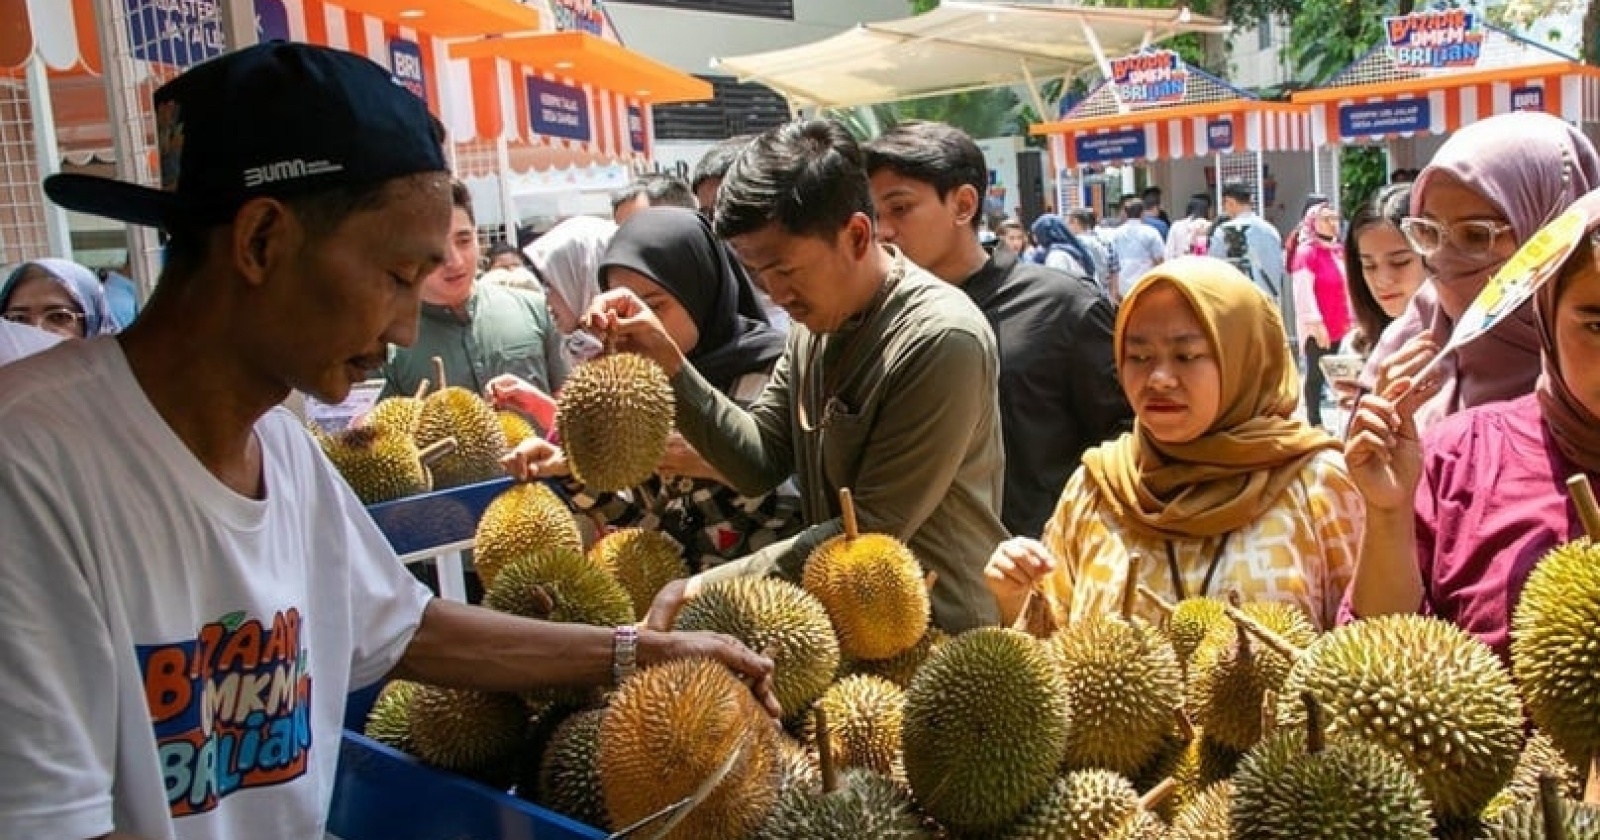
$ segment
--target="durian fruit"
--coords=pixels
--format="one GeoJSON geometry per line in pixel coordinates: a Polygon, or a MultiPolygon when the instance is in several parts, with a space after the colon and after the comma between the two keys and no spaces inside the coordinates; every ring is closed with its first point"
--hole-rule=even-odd
{"type": "Polygon", "coordinates": [[[1549,840],[1554,837],[1563,840],[1600,840],[1600,808],[1571,801],[1562,797],[1559,791],[1560,782],[1552,777],[1543,777],[1539,784],[1539,795],[1535,800],[1523,803],[1508,809],[1486,825],[1483,835],[1484,840],[1549,840]]]}
{"type": "Polygon", "coordinates": [[[943,630],[930,623],[923,635],[913,647],[892,658],[881,660],[863,660],[843,659],[842,670],[845,674],[864,674],[883,677],[904,689],[909,686],[916,672],[935,650],[951,638],[943,630]]]}
{"type": "Polygon", "coordinates": [[[1071,721],[1065,683],[1044,644],[1023,633],[1002,628],[977,628],[959,635],[938,648],[917,673],[906,693],[902,752],[906,778],[925,813],[957,831],[977,833],[995,831],[1010,823],[1051,786],[1063,753],[1071,721]]]}
{"type": "MultiPolygon", "coordinates": [[[[831,758],[842,768],[861,767],[889,777],[902,776],[899,763],[905,695],[901,688],[880,677],[862,675],[845,677],[828,688],[815,705],[824,711],[830,723],[831,758]]],[[[807,727],[807,740],[815,742],[818,734],[813,725],[807,727]]]]}
{"type": "Polygon", "coordinates": [[[736,578],[707,584],[698,596],[684,604],[675,621],[674,630],[719,632],[733,637],[751,649],[765,654],[774,662],[773,691],[787,719],[797,720],[834,680],[839,664],[838,645],[826,612],[815,598],[797,586],[777,578],[736,578]]]}
{"type": "Polygon", "coordinates": [[[779,737],[778,758],[780,769],[780,778],[779,785],[780,795],[791,790],[802,790],[808,793],[817,794],[821,793],[821,778],[817,758],[808,748],[789,735],[784,734],[779,737]]]}
{"type": "Polygon", "coordinates": [[[1539,796],[1540,778],[1548,776],[1559,781],[1561,793],[1570,798],[1582,797],[1584,776],[1573,763],[1558,750],[1549,736],[1541,731],[1535,731],[1524,746],[1511,780],[1490,802],[1480,814],[1486,819],[1493,819],[1508,808],[1536,800],[1539,796]]]}
{"type": "Polygon", "coordinates": [[[1036,799],[1018,819],[997,836],[1002,840],[1147,840],[1161,837],[1163,826],[1147,812],[1131,782],[1118,774],[1105,770],[1092,769],[1074,771],[1056,778],[1044,794],[1036,799]]]}
{"type": "Polygon", "coordinates": [[[1206,787],[1186,805],[1179,810],[1171,825],[1167,840],[1232,840],[1230,813],[1234,787],[1230,780],[1223,780],[1206,787]]]}
{"type": "Polygon", "coordinates": [[[624,528],[605,535],[588,549],[591,562],[610,573],[627,591],[634,606],[635,618],[641,621],[645,618],[656,594],[669,582],[689,576],[689,569],[682,556],[682,547],[671,537],[661,532],[634,528],[624,528]]]}
{"type": "Polygon", "coordinates": [[[376,428],[385,431],[394,431],[410,437],[414,435],[420,420],[424,399],[430,389],[430,382],[423,378],[414,396],[392,396],[379,401],[360,423],[364,426],[376,428]]]}
{"type": "Polygon", "coordinates": [[[508,451],[504,435],[494,409],[474,392],[460,387],[447,387],[441,359],[435,356],[436,376],[440,388],[425,398],[415,433],[416,444],[423,449],[450,436],[456,438],[457,446],[452,453],[437,460],[433,466],[435,489],[444,489],[491,480],[505,475],[499,461],[508,451]]]}
{"type": "Polygon", "coordinates": [[[1305,708],[1293,699],[1308,691],[1324,704],[1329,735],[1338,734],[1369,740],[1396,754],[1416,775],[1440,819],[1474,816],[1509,781],[1522,747],[1522,712],[1512,681],[1491,649],[1447,622],[1419,615],[1389,615],[1356,622],[1325,634],[1304,651],[1286,679],[1278,713],[1279,725],[1297,728],[1305,723],[1305,708]]]}
{"type": "Polygon", "coordinates": [[[1375,744],[1345,732],[1325,740],[1322,709],[1309,692],[1295,699],[1310,710],[1301,712],[1302,726],[1281,728],[1244,756],[1234,777],[1231,816],[1233,840],[1283,840],[1288,837],[1315,840],[1431,840],[1434,826],[1427,799],[1420,784],[1397,756],[1375,744]]]}
{"type": "Polygon", "coordinates": [[[521,700],[514,695],[442,688],[424,685],[417,690],[409,704],[410,736],[419,757],[430,764],[468,774],[491,773],[504,769],[514,757],[522,744],[528,718],[521,700]]]}
{"type": "Polygon", "coordinates": [[[567,623],[576,623],[615,627],[634,622],[633,607],[627,594],[613,578],[582,555],[568,548],[552,548],[517,557],[501,569],[486,592],[484,605],[492,609],[524,617],[567,623]]]}
{"type": "Polygon", "coordinates": [[[580,364],[567,379],[558,397],[556,422],[574,476],[593,492],[613,492],[636,486],[653,475],[663,456],[674,421],[675,399],[671,385],[659,365],[644,356],[631,353],[613,353],[580,364]]]}
{"type": "Polygon", "coordinates": [[[410,738],[410,723],[409,706],[417,691],[421,688],[420,684],[402,679],[394,679],[386,683],[377,696],[367,718],[364,729],[364,735],[388,746],[407,753],[415,753],[416,749],[410,738]]]}
{"type": "MultiPolygon", "coordinates": [[[[1196,724],[1212,741],[1239,751],[1247,750],[1261,739],[1261,706],[1266,693],[1280,691],[1294,661],[1281,650],[1256,640],[1246,628],[1228,621],[1235,628],[1232,639],[1217,633],[1201,645],[1191,662],[1185,708],[1196,724]]],[[[1239,609],[1241,613],[1296,648],[1302,649],[1316,639],[1317,632],[1298,608],[1287,604],[1263,602],[1248,604],[1239,609]]]]}
{"type": "Polygon", "coordinates": [[[1583,537],[1552,550],[1531,572],[1513,615],[1511,654],[1516,678],[1530,717],[1566,755],[1587,756],[1600,752],[1600,543],[1583,537]]]}
{"type": "Polygon", "coordinates": [[[1217,744],[1189,723],[1186,715],[1179,711],[1177,731],[1170,734],[1153,759],[1132,778],[1137,789],[1145,792],[1168,778],[1173,782],[1172,792],[1156,809],[1159,816],[1170,819],[1196,799],[1202,791],[1232,776],[1243,753],[1217,744]]]}
{"type": "Polygon", "coordinates": [[[536,803],[586,824],[599,828],[610,828],[605,802],[602,795],[598,759],[600,733],[606,711],[602,708],[571,714],[558,726],[545,749],[541,762],[536,803]]]}
{"type": "MultiPolygon", "coordinates": [[[[601,784],[611,825],[628,826],[702,790],[710,790],[703,801],[687,812],[662,840],[744,840],[766,819],[776,800],[779,780],[779,731],[745,685],[725,667],[708,659],[676,660],[639,671],[616,691],[601,727],[599,761],[601,784]]],[[[651,830],[667,828],[664,820],[651,830]]]]}
{"type": "Polygon", "coordinates": [[[1224,601],[1209,597],[1196,597],[1182,600],[1173,606],[1165,625],[1165,632],[1181,665],[1186,669],[1203,642],[1214,635],[1220,635],[1225,638],[1232,633],[1232,623],[1227,619],[1224,601]]]}
{"type": "Polygon", "coordinates": [[[501,428],[507,450],[514,449],[526,439],[537,436],[537,432],[529,421],[517,412],[506,409],[496,410],[496,416],[501,428]]]}
{"type": "Polygon", "coordinates": [[[839,491],[845,533],[821,544],[806,561],[801,585],[824,605],[837,633],[842,654],[853,659],[880,660],[891,658],[915,646],[928,628],[930,603],[921,567],[906,545],[888,534],[859,534],[851,492],[845,487],[839,491]]]}
{"type": "Polygon", "coordinates": [[[457,444],[452,437],[437,441],[425,451],[420,450],[409,435],[382,427],[368,425],[349,429],[334,435],[317,436],[324,452],[363,504],[370,505],[429,492],[433,487],[433,480],[427,465],[446,455],[457,444]]]}
{"type": "Polygon", "coordinates": [[[582,553],[583,547],[575,520],[566,504],[542,482],[516,484],[492,500],[479,521],[475,536],[473,562],[484,587],[492,587],[499,570],[512,559],[548,549],[565,549],[582,553]]]}
{"type": "Polygon", "coordinates": [[[1065,678],[1067,697],[1075,719],[1065,752],[1066,769],[1100,768],[1131,776],[1152,759],[1171,729],[1182,700],[1182,678],[1175,654],[1161,634],[1141,619],[1128,620],[1116,615],[1093,615],[1062,629],[1047,643],[1065,678]]]}
{"type": "Polygon", "coordinates": [[[765,840],[841,840],[845,838],[880,840],[924,840],[929,837],[903,788],[884,776],[860,767],[842,770],[838,789],[826,793],[791,789],[783,794],[763,827],[755,836],[765,840]]]}

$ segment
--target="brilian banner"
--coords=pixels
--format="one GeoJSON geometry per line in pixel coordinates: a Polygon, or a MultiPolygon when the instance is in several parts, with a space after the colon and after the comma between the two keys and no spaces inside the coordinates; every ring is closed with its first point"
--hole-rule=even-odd
{"type": "Polygon", "coordinates": [[[1188,73],[1180,56],[1172,50],[1153,50],[1111,60],[1112,81],[1123,104],[1134,105],[1166,104],[1180,102],[1186,96],[1188,73]]]}
{"type": "Polygon", "coordinates": [[[1403,16],[1385,18],[1385,32],[1390,56],[1397,70],[1422,70],[1472,67],[1476,65],[1483,47],[1484,34],[1479,16],[1466,10],[1451,9],[1415,13],[1403,16]]]}

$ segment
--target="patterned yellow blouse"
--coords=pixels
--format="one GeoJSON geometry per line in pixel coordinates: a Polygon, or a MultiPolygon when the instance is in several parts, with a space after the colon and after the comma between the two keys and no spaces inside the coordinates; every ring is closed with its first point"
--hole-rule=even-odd
{"type": "MultiPolygon", "coordinates": [[[[1073,621],[1089,614],[1118,611],[1131,553],[1140,554],[1140,582],[1170,601],[1203,594],[1221,597],[1236,589],[1243,601],[1282,601],[1298,605],[1321,631],[1333,627],[1358,555],[1364,522],[1364,506],[1339,454],[1328,450],[1309,461],[1299,477],[1259,519],[1223,538],[1173,540],[1170,547],[1177,562],[1182,592],[1174,584],[1166,540],[1130,530],[1115,518],[1080,467],[1069,481],[1047,526],[1042,541],[1062,563],[1042,584],[1059,622],[1073,621]]],[[[1147,599],[1138,598],[1135,613],[1155,622],[1161,614],[1147,599]]]]}

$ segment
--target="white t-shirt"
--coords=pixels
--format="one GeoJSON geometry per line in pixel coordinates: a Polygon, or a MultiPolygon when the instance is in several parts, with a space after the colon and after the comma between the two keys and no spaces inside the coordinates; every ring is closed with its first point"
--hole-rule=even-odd
{"type": "Polygon", "coordinates": [[[59,336],[37,328],[0,319],[0,365],[5,365],[48,348],[62,340],[59,336]]]}
{"type": "Polygon", "coordinates": [[[398,562],[384,537],[288,410],[276,408],[256,423],[268,499],[259,502],[236,494],[208,472],[157,414],[138,386],[115,338],[86,340],[0,369],[0,605],[0,838],[87,838],[117,830],[153,840],[322,838],[335,778],[346,694],[387,674],[409,643],[431,595],[398,562]]]}
{"type": "Polygon", "coordinates": [[[1136,219],[1129,219],[1117,228],[1113,245],[1116,249],[1120,264],[1119,284],[1123,291],[1131,290],[1143,275],[1165,259],[1165,243],[1156,229],[1136,219]]]}

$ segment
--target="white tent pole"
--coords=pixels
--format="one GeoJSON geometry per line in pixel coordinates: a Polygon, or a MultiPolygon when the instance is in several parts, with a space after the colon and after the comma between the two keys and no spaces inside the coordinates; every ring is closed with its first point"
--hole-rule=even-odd
{"type": "MultiPolygon", "coordinates": [[[[1113,77],[1112,66],[1092,26],[1087,19],[1080,18],[1080,24],[1087,42],[1102,73],[1107,81],[1111,81],[1113,77]]],[[[1119,113],[1127,113],[1129,109],[1120,96],[1115,84],[1111,84],[1110,89],[1119,113]]]]}
{"type": "Polygon", "coordinates": [[[512,173],[509,152],[509,143],[503,131],[496,139],[496,179],[499,190],[504,240],[514,245],[518,244],[518,228],[520,221],[511,188],[510,180],[512,173]]]}
{"type": "MultiPolygon", "coordinates": [[[[34,136],[34,156],[40,179],[60,171],[60,157],[46,65],[35,49],[30,55],[26,64],[27,93],[34,136]]],[[[42,210],[46,225],[47,244],[50,254],[65,259],[72,259],[72,249],[68,219],[65,210],[53,202],[45,201],[42,210]]]]}
{"type": "Polygon", "coordinates": [[[1046,121],[1050,118],[1046,114],[1046,107],[1043,97],[1027,64],[1026,60],[1021,60],[1019,64],[1025,80],[1038,117],[1042,121],[1046,121]]]}

